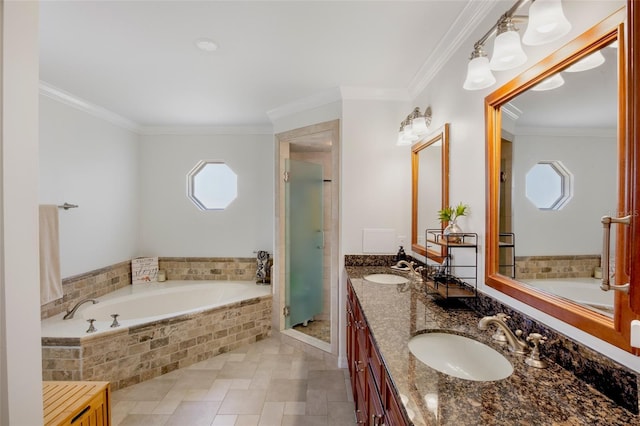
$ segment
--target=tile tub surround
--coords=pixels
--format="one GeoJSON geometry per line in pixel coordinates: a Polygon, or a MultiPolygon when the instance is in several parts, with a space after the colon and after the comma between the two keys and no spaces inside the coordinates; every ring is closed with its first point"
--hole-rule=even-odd
{"type": "Polygon", "coordinates": [[[600,266],[601,262],[601,255],[577,255],[573,256],[516,256],[516,277],[519,279],[535,279],[566,278],[592,277],[594,273],[594,269],[600,266]]]}
{"type": "MultiPolygon", "coordinates": [[[[68,307],[83,299],[99,297],[131,284],[131,261],[126,261],[92,271],[63,279],[63,298],[51,302],[41,306],[41,319],[45,319],[66,311],[68,307]]],[[[254,280],[258,261],[254,258],[218,258],[186,257],[161,257],[158,259],[159,269],[166,270],[167,280],[208,280],[245,281],[254,280]]]]}
{"type": "MultiPolygon", "coordinates": [[[[492,330],[480,331],[477,326],[481,315],[470,309],[445,309],[427,294],[419,283],[411,286],[379,285],[366,282],[360,277],[372,273],[391,273],[389,267],[360,267],[346,266],[347,271],[374,337],[398,393],[408,398],[406,405],[407,412],[415,415],[413,420],[415,425],[442,424],[599,424],[617,425],[640,424],[640,416],[619,405],[579,379],[577,375],[552,362],[547,369],[536,369],[525,365],[525,358],[512,355],[508,350],[491,340],[492,330]],[[476,382],[459,379],[439,373],[416,360],[407,348],[408,340],[419,331],[426,329],[447,329],[470,336],[494,348],[507,357],[514,367],[514,372],[509,378],[494,382],[476,382]]],[[[542,352],[546,359],[548,347],[543,345],[542,352]]],[[[637,413],[637,391],[636,387],[636,409],[637,413]]]]}
{"type": "Polygon", "coordinates": [[[43,380],[90,380],[109,381],[114,391],[193,364],[265,338],[271,334],[272,295],[268,295],[231,304],[226,306],[112,331],[95,336],[89,335],[79,338],[42,338],[43,380]]]}

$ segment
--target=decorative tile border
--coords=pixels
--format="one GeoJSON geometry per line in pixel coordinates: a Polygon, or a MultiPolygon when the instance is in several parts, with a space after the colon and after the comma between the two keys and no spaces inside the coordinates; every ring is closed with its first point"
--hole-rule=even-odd
{"type": "Polygon", "coordinates": [[[575,256],[526,256],[516,257],[516,277],[519,279],[539,279],[562,278],[592,277],[594,274],[594,269],[600,266],[601,260],[600,255],[577,255],[575,256]]]}
{"type": "MultiPolygon", "coordinates": [[[[103,268],[63,279],[63,298],[51,302],[41,306],[41,319],[45,319],[66,311],[67,307],[71,306],[83,299],[99,297],[131,284],[131,261],[125,261],[103,268]]],[[[159,259],[159,269],[164,269],[168,280],[212,280],[235,281],[249,281],[255,279],[256,267],[256,258],[209,258],[187,257],[165,257],[159,259]]]]}

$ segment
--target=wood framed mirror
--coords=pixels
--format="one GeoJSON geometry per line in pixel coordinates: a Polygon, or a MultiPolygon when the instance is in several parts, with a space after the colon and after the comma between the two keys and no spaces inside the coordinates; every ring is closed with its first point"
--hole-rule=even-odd
{"type": "MultiPolygon", "coordinates": [[[[485,98],[485,117],[487,137],[487,221],[485,278],[487,285],[514,298],[627,351],[632,351],[629,342],[630,321],[634,318],[627,293],[600,290],[597,278],[602,254],[602,216],[622,217],[632,212],[633,176],[637,151],[635,138],[627,142],[626,111],[627,105],[625,31],[627,8],[622,8],[485,98]],[[559,161],[573,177],[572,194],[559,210],[541,209],[526,199],[527,172],[543,161],[559,161]],[[509,263],[501,236],[509,233],[515,234],[515,267],[511,273],[501,266],[509,263]],[[605,58],[603,66],[575,73],[575,64],[598,55],[605,58]],[[564,87],[547,91],[536,91],[544,82],[559,74],[565,79],[564,87]]],[[[615,236],[611,251],[615,256],[615,265],[611,268],[616,284],[629,283],[630,247],[630,226],[612,224],[611,233],[615,236]]],[[[607,274],[610,270],[603,264],[600,274],[607,274]]]]}
{"type": "Polygon", "coordinates": [[[413,251],[441,264],[445,256],[444,247],[427,244],[425,237],[425,229],[439,229],[442,225],[438,219],[438,211],[449,204],[449,123],[445,123],[443,126],[412,146],[411,154],[412,174],[412,223],[411,246],[413,251]]]}

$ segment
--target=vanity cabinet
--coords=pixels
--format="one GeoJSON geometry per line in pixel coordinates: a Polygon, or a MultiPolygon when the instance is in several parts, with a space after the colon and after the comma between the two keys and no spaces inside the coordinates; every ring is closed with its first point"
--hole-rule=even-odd
{"type": "Polygon", "coordinates": [[[43,386],[43,400],[44,404],[43,411],[44,418],[43,425],[48,426],[110,426],[110,386],[108,382],[76,381],[72,382],[64,381],[44,381],[43,386]]]}
{"type": "Polygon", "coordinates": [[[397,426],[408,425],[396,396],[396,392],[372,334],[370,331],[350,281],[348,281],[347,314],[347,355],[351,382],[356,412],[356,423],[370,426],[397,426]]]}

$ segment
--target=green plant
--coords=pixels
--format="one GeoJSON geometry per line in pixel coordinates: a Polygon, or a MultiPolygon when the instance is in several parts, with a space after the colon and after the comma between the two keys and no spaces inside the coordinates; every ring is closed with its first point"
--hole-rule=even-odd
{"type": "Polygon", "coordinates": [[[467,215],[469,212],[469,206],[464,204],[461,201],[456,207],[448,206],[438,211],[438,217],[441,222],[451,222],[455,221],[458,217],[467,215]]]}

